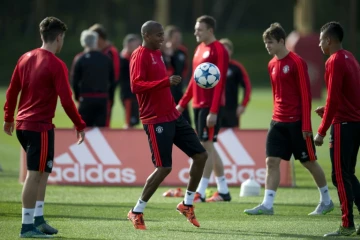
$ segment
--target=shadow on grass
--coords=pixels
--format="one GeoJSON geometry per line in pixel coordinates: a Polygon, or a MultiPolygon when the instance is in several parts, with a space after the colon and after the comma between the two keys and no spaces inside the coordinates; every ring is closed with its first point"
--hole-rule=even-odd
{"type": "MultiPolygon", "coordinates": [[[[231,236],[238,235],[240,240],[241,235],[242,236],[251,236],[256,237],[254,236],[263,237],[267,236],[276,237],[281,237],[299,239],[324,239],[324,238],[321,233],[317,236],[312,236],[300,234],[279,233],[273,232],[251,232],[251,233],[239,230],[227,230],[230,232],[222,231],[217,231],[213,229],[201,228],[197,230],[182,230],[170,229],[167,231],[180,232],[184,232],[197,234],[202,233],[214,234],[223,235],[229,235],[231,236]]],[[[336,237],[337,240],[345,240],[352,239],[351,237],[336,237]]]]}
{"type": "MultiPolygon", "coordinates": [[[[49,206],[57,206],[62,207],[60,206],[69,207],[88,207],[95,208],[93,207],[100,208],[115,208],[119,209],[126,208],[130,209],[134,207],[136,203],[136,201],[134,201],[134,203],[130,205],[131,204],[124,204],[119,202],[119,204],[113,204],[85,203],[70,203],[62,202],[58,203],[50,202],[46,202],[46,205],[49,206]]],[[[145,207],[148,209],[167,210],[169,210],[169,208],[161,208],[153,206],[150,205],[150,206],[145,207]]],[[[0,201],[0,203],[17,204],[21,204],[21,201],[0,201]]],[[[166,203],[167,205],[170,203],[166,203]]],[[[175,206],[176,208],[176,203],[175,206]]]]}
{"type": "MultiPolygon", "coordinates": [[[[58,220],[62,218],[76,219],[87,220],[96,220],[117,221],[129,221],[126,217],[120,218],[115,217],[113,218],[97,216],[98,217],[88,216],[83,216],[65,215],[58,215],[60,214],[55,215],[49,214],[44,214],[46,215],[45,218],[53,218],[58,220]]],[[[17,218],[21,218],[21,214],[15,213],[0,213],[0,217],[6,217],[17,218]]],[[[157,220],[153,220],[149,219],[151,220],[147,220],[147,222],[160,222],[157,220]]]]}

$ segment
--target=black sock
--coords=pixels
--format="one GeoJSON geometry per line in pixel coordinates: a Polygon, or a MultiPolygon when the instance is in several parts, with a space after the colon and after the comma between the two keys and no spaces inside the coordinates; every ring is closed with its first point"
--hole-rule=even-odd
{"type": "Polygon", "coordinates": [[[24,233],[30,231],[34,228],[34,224],[22,224],[21,233],[24,233]]]}
{"type": "Polygon", "coordinates": [[[35,217],[34,218],[34,225],[37,226],[43,223],[45,223],[44,216],[37,216],[35,217]]]}

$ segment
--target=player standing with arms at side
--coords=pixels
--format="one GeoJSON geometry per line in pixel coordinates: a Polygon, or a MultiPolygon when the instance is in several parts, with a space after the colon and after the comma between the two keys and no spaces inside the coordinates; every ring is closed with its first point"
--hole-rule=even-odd
{"type": "Polygon", "coordinates": [[[145,184],[142,194],[135,207],[129,211],[128,218],[133,224],[136,229],[146,230],[146,228],[143,217],[143,211],[151,197],[161,183],[172,170],[172,149],[174,144],[186,154],[193,159],[189,174],[190,178],[184,200],[177,205],[177,211],[184,215],[190,223],[197,227],[201,226],[195,216],[193,204],[196,189],[200,181],[207,157],[207,152],[201,144],[194,130],[178,111],[170,90],[170,86],[179,84],[181,81],[181,76],[168,76],[160,49],[164,39],[164,31],[162,25],[154,21],[149,21],[144,23],[141,29],[143,40],[142,46],[136,49],[131,56],[130,63],[131,90],[136,94],[139,104],[140,118],[143,124],[144,129],[148,137],[153,163],[156,168],[154,172],[149,176],[145,184]]]}
{"type": "Polygon", "coordinates": [[[47,17],[40,24],[40,33],[43,44],[41,48],[35,49],[22,55],[18,61],[12,76],[11,82],[6,94],[6,102],[4,108],[5,113],[4,120],[4,129],[5,133],[11,136],[15,126],[17,138],[25,151],[27,156],[27,175],[23,186],[22,199],[22,225],[20,237],[27,238],[52,237],[46,234],[55,234],[59,231],[50,226],[45,222],[43,214],[44,202],[47,181],[52,169],[54,156],[54,125],[51,123],[55,113],[58,95],[65,111],[74,124],[76,128],[78,140],[78,144],[83,142],[85,134],[83,130],[86,126],[76,109],[72,96],[68,79],[68,71],[65,63],[55,56],[55,53],[59,53],[62,47],[67,27],[62,21],[54,17],[47,17]],[[16,108],[18,95],[21,90],[16,123],[16,127],[14,123],[14,113],[16,108]]]}
{"type": "Polygon", "coordinates": [[[269,54],[274,56],[268,65],[268,70],[272,86],[274,107],[272,119],[266,142],[266,170],[267,168],[264,199],[261,204],[252,209],[247,209],[243,212],[250,215],[274,215],[273,205],[277,189],[280,182],[280,164],[281,160],[289,161],[292,154],[311,173],[318,187],[320,194],[320,202],[315,210],[308,215],[319,215],[328,213],[334,209],[334,205],[330,197],[325,175],[321,167],[316,160],[315,148],[312,136],[311,117],[311,99],[310,82],[307,70],[307,64],[301,57],[286,48],[285,43],[286,33],[279,23],[273,23],[263,34],[263,39],[266,48],[269,54]]]}
{"type": "Polygon", "coordinates": [[[239,128],[240,120],[240,116],[244,113],[248,103],[249,103],[251,94],[251,85],[249,77],[247,72],[244,66],[239,62],[231,58],[234,50],[233,44],[230,40],[225,38],[218,41],[223,44],[225,48],[228,52],[230,57],[229,66],[227,73],[225,92],[226,104],[223,111],[221,122],[221,127],[228,128],[239,128]],[[238,101],[239,87],[243,88],[243,98],[241,102],[238,101]]]}
{"type": "Polygon", "coordinates": [[[82,46],[84,47],[84,54],[77,59],[74,66],[73,73],[70,80],[73,88],[75,100],[79,103],[79,112],[88,127],[105,127],[107,119],[107,107],[109,99],[113,99],[114,90],[113,89],[115,85],[114,78],[113,64],[109,58],[98,50],[98,35],[96,32],[88,30],[84,30],[81,35],[80,41],[82,46]]]}
{"type": "MultiPolygon", "coordinates": [[[[342,42],[344,34],[342,26],[337,22],[330,22],[321,27],[320,40],[320,46],[324,54],[330,56],[326,62],[325,67],[326,71],[325,78],[328,93],[325,107],[319,107],[315,111],[322,119],[318,132],[314,139],[315,145],[321,146],[327,131],[331,125],[330,136],[330,155],[332,166],[332,181],[337,190],[341,206],[342,214],[342,223],[338,230],[332,233],[325,234],[324,237],[341,236],[349,236],[355,233],[355,228],[353,212],[353,201],[356,204],[360,214],[360,184],[355,174],[355,170],[360,142],[360,68],[359,64],[352,53],[342,48],[342,42]]],[[[360,235],[360,224],[356,234],[360,235]]]]}
{"type": "Polygon", "coordinates": [[[195,34],[196,40],[200,43],[196,49],[193,60],[193,69],[195,70],[198,65],[205,62],[209,62],[214,64],[219,68],[221,75],[219,83],[213,89],[204,89],[196,85],[192,74],[187,90],[176,108],[181,112],[185,109],[189,101],[193,98],[194,119],[197,133],[199,138],[209,155],[200,184],[196,192],[195,202],[205,202],[205,194],[212,171],[214,170],[215,178],[218,190],[211,198],[207,199],[208,202],[225,201],[230,201],[231,198],[226,180],[224,174],[224,167],[222,161],[214,147],[220,127],[220,121],[221,117],[220,108],[225,105],[225,94],[226,74],[228,70],[229,57],[227,52],[223,45],[217,40],[214,34],[216,26],[216,20],[210,16],[205,15],[198,18],[195,25],[195,34]]]}

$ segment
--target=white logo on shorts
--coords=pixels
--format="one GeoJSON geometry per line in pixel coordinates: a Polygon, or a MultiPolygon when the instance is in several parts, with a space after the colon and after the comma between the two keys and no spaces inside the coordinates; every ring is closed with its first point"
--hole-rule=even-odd
{"type": "Polygon", "coordinates": [[[303,152],[302,153],[302,157],[300,158],[305,159],[308,157],[307,153],[303,152]]]}
{"type": "Polygon", "coordinates": [[[160,134],[163,132],[163,127],[162,126],[158,126],[157,128],[156,126],[156,132],[160,134]]]}
{"type": "Polygon", "coordinates": [[[51,160],[47,162],[47,164],[48,168],[52,168],[53,166],[53,161],[51,160]]]}

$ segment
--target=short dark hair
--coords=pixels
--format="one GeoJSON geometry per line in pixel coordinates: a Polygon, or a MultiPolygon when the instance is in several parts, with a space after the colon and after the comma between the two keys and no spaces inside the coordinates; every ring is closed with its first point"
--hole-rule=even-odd
{"type": "Polygon", "coordinates": [[[342,42],[344,36],[344,32],[343,28],[339,22],[332,21],[327,23],[321,27],[321,33],[322,31],[324,35],[327,36],[334,38],[335,38],[340,42],[342,42]]]}
{"type": "Polygon", "coordinates": [[[175,32],[181,32],[181,31],[177,26],[171,25],[167,25],[169,26],[166,26],[164,31],[166,39],[167,38],[171,38],[175,32]]]}
{"type": "Polygon", "coordinates": [[[263,36],[263,40],[268,39],[274,38],[275,39],[279,42],[282,38],[283,39],[285,43],[286,35],[286,33],[282,26],[279,23],[275,22],[277,23],[272,23],[269,28],[264,31],[263,36]]]}
{"type": "Polygon", "coordinates": [[[212,28],[215,32],[216,26],[216,21],[214,17],[207,15],[202,15],[204,16],[200,16],[196,21],[201,23],[205,23],[207,26],[207,28],[212,28]]]}
{"type": "Polygon", "coordinates": [[[98,23],[95,24],[88,29],[90,30],[98,33],[99,37],[105,40],[107,39],[107,32],[104,26],[98,23]]]}
{"type": "Polygon", "coordinates": [[[39,26],[39,30],[44,42],[46,43],[49,42],[54,42],[56,38],[59,34],[62,34],[67,31],[67,27],[66,24],[57,18],[50,16],[52,17],[47,17],[40,22],[39,26]]]}
{"type": "Polygon", "coordinates": [[[139,35],[135,34],[128,34],[124,37],[123,42],[123,47],[124,47],[131,42],[135,41],[136,40],[141,41],[141,37],[140,39],[139,35]]]}

